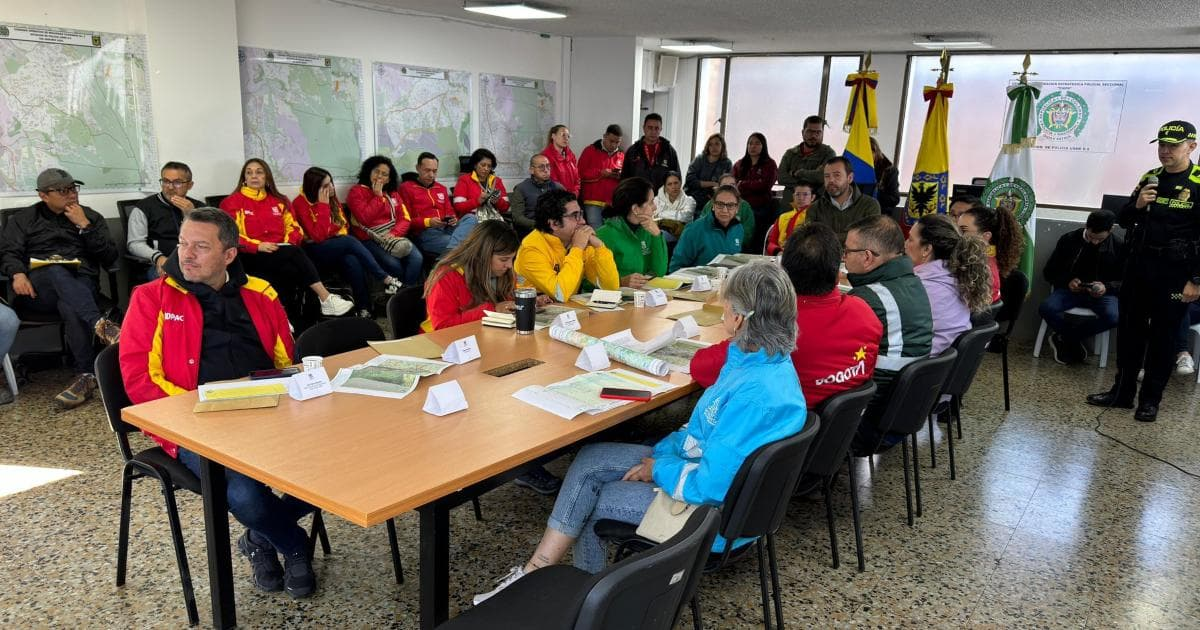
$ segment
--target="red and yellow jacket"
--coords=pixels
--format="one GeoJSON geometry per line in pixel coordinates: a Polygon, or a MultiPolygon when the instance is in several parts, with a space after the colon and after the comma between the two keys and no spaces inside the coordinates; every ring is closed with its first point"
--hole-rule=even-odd
{"type": "MultiPolygon", "coordinates": [[[[479,198],[484,190],[476,174],[472,172],[462,174],[454,187],[453,207],[460,216],[476,210],[479,206],[479,198]]],[[[508,212],[510,206],[507,192],[502,179],[494,175],[489,175],[487,185],[491,188],[498,190],[501,194],[494,203],[495,209],[501,212],[508,212]]]]}
{"type": "Polygon", "coordinates": [[[430,332],[457,325],[480,320],[484,317],[484,310],[494,311],[496,307],[492,302],[484,302],[475,306],[471,306],[475,301],[471,294],[462,269],[457,267],[445,271],[431,288],[426,298],[427,318],[421,325],[422,332],[430,332]]]}
{"type": "Polygon", "coordinates": [[[239,249],[249,253],[257,253],[259,243],[288,243],[298,246],[304,238],[304,234],[299,224],[295,221],[286,199],[269,197],[265,191],[256,191],[250,188],[244,187],[222,200],[220,205],[221,209],[234,218],[238,226],[240,236],[239,249]]]}
{"type": "Polygon", "coordinates": [[[551,180],[559,183],[566,190],[576,195],[580,193],[580,175],[576,156],[568,146],[562,154],[554,147],[553,143],[549,143],[541,154],[550,159],[551,173],[551,180]]]}
{"type": "Polygon", "coordinates": [[[767,234],[764,252],[767,255],[776,255],[781,253],[784,245],[797,226],[805,223],[808,206],[796,209],[793,204],[793,209],[780,215],[770,228],[767,234]]]}
{"type": "Polygon", "coordinates": [[[329,203],[310,203],[304,195],[300,193],[292,202],[293,215],[298,219],[303,228],[304,234],[315,243],[320,243],[334,237],[348,235],[348,228],[346,218],[339,208],[336,217],[329,203]]]}
{"type": "Polygon", "coordinates": [[[625,153],[618,148],[611,155],[604,151],[601,139],[597,141],[582,150],[578,163],[578,172],[581,179],[580,200],[581,205],[592,205],[602,207],[611,205],[612,195],[619,182],[619,177],[601,177],[601,170],[611,169],[619,172],[623,168],[625,153]]]}
{"type": "MultiPolygon", "coordinates": [[[[136,287],[131,295],[128,312],[123,322],[123,331],[120,347],[120,363],[126,391],[131,401],[137,404],[197,389],[202,346],[203,316],[201,304],[191,293],[173,278],[163,277],[136,287]]],[[[241,288],[241,296],[265,350],[278,368],[293,364],[294,344],[285,312],[273,288],[264,280],[246,275],[247,281],[241,288]]],[[[177,456],[177,445],[150,434],[172,458],[177,456]]]]}
{"type": "Polygon", "coordinates": [[[450,203],[450,195],[446,187],[436,181],[428,188],[424,187],[417,181],[408,181],[401,184],[399,191],[400,195],[412,218],[412,228],[415,233],[428,227],[430,219],[447,219],[457,216],[450,203]]]}
{"type": "Polygon", "coordinates": [[[376,196],[371,188],[358,184],[350,189],[347,195],[346,206],[353,218],[352,233],[361,240],[369,240],[370,236],[362,227],[373,227],[385,224],[393,219],[393,208],[395,224],[390,233],[398,238],[409,237],[409,233],[413,228],[412,218],[398,190],[386,194],[386,198],[376,196]]]}

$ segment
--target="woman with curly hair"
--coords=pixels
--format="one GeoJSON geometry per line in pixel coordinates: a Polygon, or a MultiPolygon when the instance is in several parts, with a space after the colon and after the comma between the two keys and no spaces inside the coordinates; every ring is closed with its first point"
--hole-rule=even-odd
{"type": "Polygon", "coordinates": [[[959,215],[957,225],[962,234],[981,237],[988,246],[988,253],[992,276],[992,299],[993,303],[1000,299],[1000,291],[1001,279],[1008,277],[1020,260],[1024,246],[1024,238],[1021,227],[1012,212],[1003,208],[994,209],[981,205],[975,205],[959,215]]]}
{"type": "Polygon", "coordinates": [[[931,355],[937,355],[950,346],[960,334],[971,328],[971,314],[986,311],[992,302],[992,283],[985,243],[980,237],[961,235],[948,217],[941,215],[925,215],[914,224],[905,242],[905,251],[914,262],[914,273],[920,278],[928,296],[933,317],[933,338],[931,355]]]}

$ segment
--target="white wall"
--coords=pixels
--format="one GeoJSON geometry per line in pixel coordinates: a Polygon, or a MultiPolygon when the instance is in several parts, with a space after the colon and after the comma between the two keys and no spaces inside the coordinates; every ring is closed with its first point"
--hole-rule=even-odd
{"type": "Polygon", "coordinates": [[[571,45],[570,109],[568,118],[574,139],[572,145],[577,155],[583,147],[600,137],[608,124],[617,123],[623,126],[626,134],[625,145],[630,144],[640,136],[638,113],[640,102],[641,51],[634,37],[595,38],[594,37],[572,38],[571,45]]]}
{"type": "MultiPolygon", "coordinates": [[[[894,156],[897,145],[900,126],[901,102],[905,90],[906,80],[905,74],[907,57],[903,54],[874,54],[872,58],[872,66],[880,75],[880,80],[876,91],[879,127],[876,137],[884,153],[889,156],[894,156]]],[[[909,107],[924,107],[924,103],[918,104],[909,103],[909,107]]],[[[907,189],[907,183],[902,183],[900,188],[907,189]]]]}

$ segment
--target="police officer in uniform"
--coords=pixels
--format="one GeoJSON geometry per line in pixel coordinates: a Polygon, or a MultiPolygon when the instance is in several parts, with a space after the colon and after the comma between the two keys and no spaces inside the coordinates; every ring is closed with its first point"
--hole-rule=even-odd
{"type": "Polygon", "coordinates": [[[1132,408],[1137,387],[1137,374],[1144,364],[1145,373],[1134,419],[1145,422],[1154,422],[1173,365],[1175,336],[1189,303],[1200,298],[1200,196],[1200,166],[1193,164],[1190,157],[1197,147],[1196,126],[1184,121],[1170,121],[1160,128],[1156,139],[1161,166],[1143,175],[1129,200],[1119,213],[1118,222],[1128,231],[1127,242],[1130,252],[1119,301],[1118,369],[1115,383],[1109,391],[1087,396],[1087,403],[1096,406],[1132,408]]]}

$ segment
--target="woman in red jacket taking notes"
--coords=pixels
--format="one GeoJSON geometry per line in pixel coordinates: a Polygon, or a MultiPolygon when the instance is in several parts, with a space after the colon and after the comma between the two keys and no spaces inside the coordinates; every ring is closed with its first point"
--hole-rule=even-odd
{"type": "Polygon", "coordinates": [[[304,249],[317,264],[327,268],[336,268],[351,286],[355,305],[362,317],[372,317],[372,302],[366,274],[384,283],[387,294],[394,294],[402,284],[382,268],[359,240],[348,234],[348,222],[341,203],[337,198],[331,174],[320,167],[311,167],[304,173],[301,192],[293,201],[293,214],[300,222],[308,239],[304,244],[304,249]]]}
{"type": "Polygon", "coordinates": [[[328,291],[321,280],[317,268],[299,246],[305,235],[293,216],[288,201],[277,189],[269,166],[261,159],[251,158],[243,165],[238,183],[233,192],[219,206],[236,221],[239,231],[239,254],[247,271],[266,280],[274,287],[290,316],[294,318],[299,317],[299,304],[295,297],[300,287],[308,287],[319,298],[321,314],[325,316],[340,316],[352,310],[354,303],[328,291]]]}

